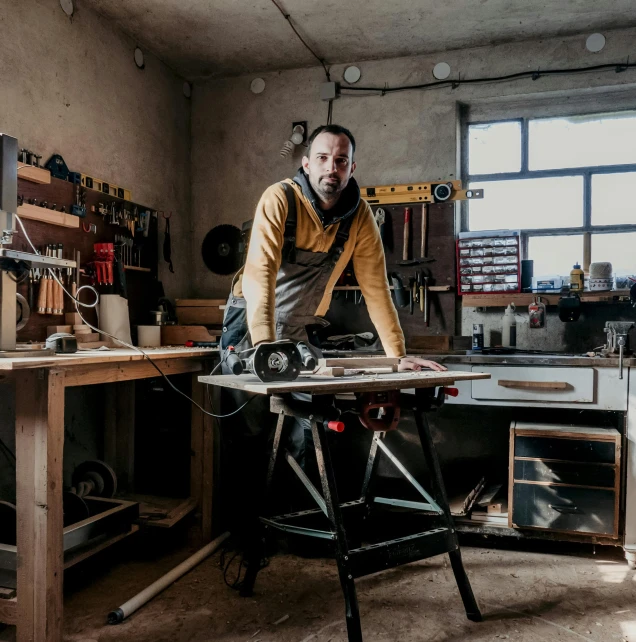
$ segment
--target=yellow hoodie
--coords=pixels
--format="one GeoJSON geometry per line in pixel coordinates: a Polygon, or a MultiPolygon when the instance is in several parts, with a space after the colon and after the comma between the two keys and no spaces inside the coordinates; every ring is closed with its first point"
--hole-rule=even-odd
{"type": "MultiPolygon", "coordinates": [[[[370,206],[362,198],[353,217],[348,240],[329,280],[317,310],[307,310],[307,314],[323,317],[329,309],[334,286],[350,260],[353,259],[354,270],[371,318],[387,355],[393,357],[402,357],[406,355],[404,337],[391,296],[386,273],[385,258],[381,239],[370,206]]],[[[258,203],[253,223],[246,263],[232,293],[246,299],[248,325],[253,343],[276,340],[274,319],[276,278],[280,266],[287,212],[287,203],[284,188],[278,182],[266,190],[258,203]]],[[[296,245],[299,249],[316,252],[327,252],[333,244],[340,223],[334,223],[325,229],[318,215],[298,185],[287,179],[295,191],[297,206],[297,222],[296,245]]]]}

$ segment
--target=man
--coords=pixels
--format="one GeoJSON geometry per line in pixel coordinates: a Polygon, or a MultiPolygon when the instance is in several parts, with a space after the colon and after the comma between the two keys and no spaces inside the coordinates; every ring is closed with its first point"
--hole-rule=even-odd
{"type": "Polygon", "coordinates": [[[246,263],[233,288],[226,311],[221,346],[224,350],[232,344],[237,351],[262,343],[281,339],[308,340],[307,325],[328,325],[324,318],[329,308],[334,286],[351,259],[370,316],[387,355],[400,358],[399,370],[447,370],[437,363],[414,357],[406,357],[404,338],[390,293],[381,238],[370,207],[360,196],[360,190],[353,176],[356,166],[354,159],[355,139],[349,130],[338,125],[327,125],[316,128],[309,138],[307,153],[295,178],[270,186],[260,199],[253,223],[246,263]]]}

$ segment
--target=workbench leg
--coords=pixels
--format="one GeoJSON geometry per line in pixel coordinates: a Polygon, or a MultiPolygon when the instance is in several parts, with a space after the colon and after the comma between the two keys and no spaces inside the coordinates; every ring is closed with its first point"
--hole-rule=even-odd
{"type": "Polygon", "coordinates": [[[104,459],[115,471],[117,478],[117,487],[120,492],[134,492],[134,486],[135,419],[135,380],[104,385],[104,410],[105,414],[104,437],[104,459]]]}
{"type": "Polygon", "coordinates": [[[64,425],[64,373],[40,369],[22,371],[16,382],[16,453],[17,545],[18,557],[17,576],[18,642],[58,642],[62,641],[63,615],[63,506],[62,501],[64,425]]]}
{"type": "MultiPolygon", "coordinates": [[[[263,526],[260,522],[254,527],[258,530],[251,534],[251,540],[245,553],[246,573],[240,589],[240,595],[247,598],[252,596],[257,575],[261,568],[261,563],[265,555],[265,534],[263,526]]],[[[285,420],[285,415],[281,413],[278,418],[271,454],[269,459],[265,492],[262,505],[261,514],[269,517],[272,493],[274,473],[280,458],[281,445],[285,420]]]]}
{"type": "MultiPolygon", "coordinates": [[[[214,458],[214,431],[217,420],[192,406],[191,425],[191,449],[190,490],[191,497],[197,499],[197,511],[200,517],[201,538],[203,542],[211,541],[213,529],[212,527],[214,458]]],[[[207,411],[211,413],[211,406],[208,395],[208,386],[200,383],[198,379],[200,372],[192,374],[192,398],[207,411]]],[[[209,394],[213,397],[214,407],[218,409],[220,404],[218,399],[220,388],[216,386],[210,386],[209,394]]]]}
{"type": "Polygon", "coordinates": [[[362,635],[359,608],[354,579],[348,561],[349,555],[347,539],[339,503],[337,490],[330,452],[324,428],[312,420],[312,432],[318,466],[329,520],[336,535],[336,558],[342,590],[344,595],[346,608],[345,612],[349,642],[362,642],[362,635]]]}
{"type": "MultiPolygon", "coordinates": [[[[454,549],[448,553],[459,591],[467,614],[467,618],[473,621],[482,621],[482,616],[468,577],[463,566],[460,549],[454,524],[448,503],[438,458],[426,416],[417,403],[414,412],[415,419],[423,452],[430,475],[433,494],[438,504],[443,511],[454,545],[454,549]]],[[[418,395],[416,390],[416,400],[418,395]]]]}

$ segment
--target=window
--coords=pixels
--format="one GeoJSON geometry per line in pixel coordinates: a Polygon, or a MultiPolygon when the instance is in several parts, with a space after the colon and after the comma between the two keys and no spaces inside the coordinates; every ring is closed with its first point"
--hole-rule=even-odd
{"type": "Polygon", "coordinates": [[[484,190],[484,200],[467,201],[464,229],[479,231],[502,229],[521,229],[524,258],[534,259],[534,275],[568,275],[575,262],[583,263],[586,257],[592,261],[612,261],[615,272],[636,274],[636,111],[555,118],[537,118],[470,124],[467,133],[467,155],[468,188],[484,190]]]}

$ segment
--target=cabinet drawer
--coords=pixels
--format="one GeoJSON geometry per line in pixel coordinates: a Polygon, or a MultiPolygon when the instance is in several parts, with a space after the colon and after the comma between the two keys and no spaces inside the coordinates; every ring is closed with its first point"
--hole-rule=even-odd
{"type": "Polygon", "coordinates": [[[513,489],[513,498],[512,521],[515,527],[528,527],[559,531],[598,534],[616,537],[616,496],[614,491],[561,486],[553,486],[515,482],[513,489]]]}
{"type": "Polygon", "coordinates": [[[569,462],[559,462],[532,460],[523,460],[515,459],[514,464],[514,481],[532,481],[558,483],[575,485],[603,487],[611,489],[615,488],[615,466],[569,462]]]}
{"type": "Polygon", "coordinates": [[[514,456],[518,457],[561,460],[574,462],[605,463],[615,464],[616,460],[616,443],[612,441],[599,441],[588,439],[571,439],[548,437],[539,437],[514,435],[514,456]]]}
{"type": "Polygon", "coordinates": [[[472,381],[472,398],[478,400],[537,401],[574,403],[595,403],[595,370],[591,368],[570,368],[526,366],[522,367],[508,366],[473,366],[471,371],[491,374],[491,379],[477,380],[472,381]]]}

